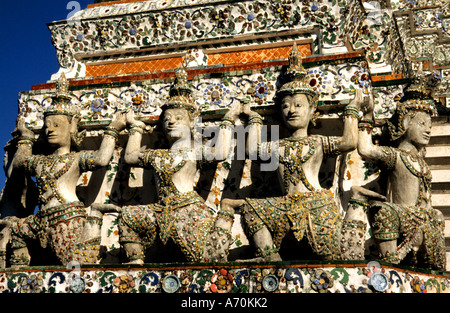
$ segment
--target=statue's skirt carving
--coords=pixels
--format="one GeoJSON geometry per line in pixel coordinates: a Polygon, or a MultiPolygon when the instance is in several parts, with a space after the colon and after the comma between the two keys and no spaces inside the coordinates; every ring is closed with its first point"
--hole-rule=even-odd
{"type": "Polygon", "coordinates": [[[280,197],[274,197],[262,199],[256,199],[246,198],[247,202],[273,235],[274,243],[278,249],[286,233],[288,223],[295,236],[298,241],[302,240],[306,232],[309,243],[314,252],[321,257],[336,259],[340,259],[341,252],[340,245],[340,233],[342,225],[342,217],[330,190],[322,190],[321,191],[304,193],[296,193],[280,197]]]}

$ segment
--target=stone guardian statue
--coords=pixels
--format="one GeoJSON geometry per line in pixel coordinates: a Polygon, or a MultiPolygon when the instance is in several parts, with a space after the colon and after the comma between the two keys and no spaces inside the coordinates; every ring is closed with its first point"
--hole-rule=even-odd
{"type": "Polygon", "coordinates": [[[57,83],[57,91],[52,103],[44,112],[44,137],[48,149],[45,154],[33,155],[33,145],[35,141],[35,135],[33,131],[26,127],[23,117],[18,119],[17,130],[20,134],[16,152],[12,162],[13,170],[35,177],[39,193],[39,209],[37,213],[24,218],[7,217],[0,221],[3,228],[2,233],[1,250],[5,251],[9,241],[11,245],[12,255],[10,262],[12,267],[29,266],[31,261],[27,243],[31,241],[40,242],[40,247],[51,251],[52,256],[63,265],[73,261],[81,263],[97,263],[100,247],[100,230],[102,213],[92,208],[90,214],[85,206],[78,198],[76,192],[77,182],[82,172],[88,171],[108,165],[113,153],[119,132],[126,127],[125,116],[121,113],[111,122],[104,134],[104,138],[98,151],[73,151],[73,147],[80,144],[85,132],[78,132],[79,111],[77,107],[70,102],[69,83],[63,73],[57,83]]]}
{"type": "Polygon", "coordinates": [[[216,213],[206,205],[204,200],[195,190],[195,176],[202,162],[206,162],[223,159],[226,155],[226,147],[229,147],[230,136],[219,136],[219,140],[215,147],[222,147],[225,152],[221,151],[206,153],[203,147],[195,147],[193,135],[193,118],[197,115],[187,78],[187,74],[184,68],[177,70],[175,82],[171,88],[168,101],[163,105],[160,121],[165,136],[169,143],[169,147],[165,149],[147,149],[141,147],[142,136],[146,124],[134,117],[132,110],[127,116],[130,135],[125,154],[125,162],[131,166],[136,166],[153,169],[157,187],[158,203],[122,207],[119,219],[119,240],[125,252],[128,263],[142,264],[145,260],[147,248],[155,246],[157,239],[166,247],[170,240],[182,252],[184,257],[180,261],[199,262],[226,261],[231,240],[231,229],[234,219],[234,210],[224,206],[216,213]],[[223,142],[220,138],[226,138],[228,143],[223,142]]]}
{"type": "Polygon", "coordinates": [[[373,111],[368,111],[359,125],[359,133],[358,152],[362,157],[379,165],[382,171],[387,177],[386,197],[388,201],[372,203],[369,209],[369,217],[373,234],[378,247],[381,259],[393,263],[405,263],[415,266],[422,266],[445,271],[446,260],[445,251],[444,218],[442,213],[432,207],[431,198],[431,172],[424,159],[427,145],[429,143],[432,124],[433,101],[419,77],[405,89],[403,97],[397,105],[396,112],[387,123],[393,146],[378,146],[372,142],[373,111]]]}
{"type": "MultiPolygon", "coordinates": [[[[244,106],[242,113],[248,117],[249,129],[248,154],[263,160],[276,158],[279,165],[277,171],[284,190],[284,196],[257,199],[233,200],[233,207],[241,206],[247,235],[253,242],[256,248],[256,261],[278,261],[282,260],[279,250],[284,239],[291,233],[297,242],[306,239],[315,256],[330,260],[341,260],[341,247],[340,242],[343,217],[330,190],[323,189],[319,182],[319,171],[324,158],[328,156],[334,156],[354,150],[357,146],[358,132],[358,115],[363,102],[362,92],[358,89],[354,99],[344,110],[344,129],[342,137],[308,135],[308,126],[318,117],[317,108],[318,95],[305,80],[306,74],[297,46],[294,44],[289,60],[287,74],[290,80],[277,91],[276,102],[281,112],[283,122],[290,132],[290,137],[268,142],[261,142],[261,128],[263,121],[261,116],[251,110],[249,105],[244,106]]],[[[238,116],[230,112],[229,116],[238,116]]]]}

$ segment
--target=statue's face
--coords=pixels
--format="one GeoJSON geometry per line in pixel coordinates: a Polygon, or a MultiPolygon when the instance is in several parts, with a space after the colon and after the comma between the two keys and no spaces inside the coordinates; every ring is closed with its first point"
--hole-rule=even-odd
{"type": "Polygon", "coordinates": [[[314,108],[310,104],[308,99],[306,95],[302,94],[297,94],[293,95],[288,95],[283,97],[281,104],[281,108],[282,112],[283,120],[286,126],[291,129],[296,129],[307,128],[312,117],[314,113],[314,108]]]}
{"type": "Polygon", "coordinates": [[[65,115],[52,115],[45,117],[44,124],[45,133],[48,143],[53,147],[59,147],[66,146],[71,144],[71,126],[70,119],[65,115]]]}
{"type": "Polygon", "coordinates": [[[186,109],[168,109],[164,112],[163,125],[164,132],[168,139],[179,139],[186,135],[190,137],[191,123],[191,119],[189,113],[186,109]]]}
{"type": "Polygon", "coordinates": [[[432,124],[431,117],[430,115],[424,112],[417,112],[413,118],[409,122],[406,126],[405,139],[412,143],[415,146],[419,148],[425,146],[429,143],[432,124]]]}

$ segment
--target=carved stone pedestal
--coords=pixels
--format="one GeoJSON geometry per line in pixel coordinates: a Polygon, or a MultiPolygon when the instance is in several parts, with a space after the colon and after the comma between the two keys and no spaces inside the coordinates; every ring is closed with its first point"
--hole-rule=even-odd
{"type": "Polygon", "coordinates": [[[141,266],[111,265],[95,265],[79,267],[71,263],[70,268],[58,267],[44,267],[24,268],[19,270],[11,269],[0,271],[0,293],[171,293],[228,293],[232,294],[239,293],[375,293],[379,292],[392,293],[450,293],[450,273],[415,269],[373,261],[305,263],[293,262],[204,264],[187,263],[159,264],[145,264],[141,266]]]}

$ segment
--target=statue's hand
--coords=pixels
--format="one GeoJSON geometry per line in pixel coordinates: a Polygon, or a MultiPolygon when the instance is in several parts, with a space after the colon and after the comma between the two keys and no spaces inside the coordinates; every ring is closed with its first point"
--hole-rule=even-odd
{"type": "Polygon", "coordinates": [[[250,102],[247,102],[243,104],[242,114],[243,113],[249,119],[249,123],[253,123],[250,121],[255,118],[260,119],[261,119],[262,122],[262,118],[260,114],[252,110],[250,106],[250,102]]]}
{"type": "Polygon", "coordinates": [[[118,112],[114,117],[109,126],[114,128],[120,131],[124,129],[125,129],[127,122],[125,114],[122,112],[118,112]]]}
{"type": "Polygon", "coordinates": [[[26,126],[25,120],[23,117],[19,117],[17,120],[17,124],[16,128],[17,130],[20,134],[20,136],[34,138],[34,132],[26,126]]]}
{"type": "Polygon", "coordinates": [[[360,89],[356,89],[355,92],[355,96],[353,100],[351,101],[349,105],[358,108],[356,109],[361,109],[364,102],[364,99],[362,95],[362,90],[360,89]]]}
{"type": "Polygon", "coordinates": [[[242,104],[234,102],[236,103],[229,109],[229,111],[225,114],[224,118],[226,118],[232,120],[233,122],[237,121],[238,118],[241,112],[241,105],[242,104]]]}
{"type": "Polygon", "coordinates": [[[364,119],[371,119],[373,118],[374,104],[374,100],[372,95],[367,96],[369,97],[364,97],[364,101],[362,105],[361,110],[362,110],[364,115],[364,119]]]}
{"type": "Polygon", "coordinates": [[[369,97],[364,97],[364,101],[361,107],[362,112],[363,110],[364,116],[368,115],[372,115],[374,107],[375,106],[373,102],[373,96],[371,95],[367,96],[369,97]]]}
{"type": "Polygon", "coordinates": [[[128,126],[132,125],[136,121],[135,119],[135,115],[134,111],[130,109],[131,110],[127,111],[126,116],[126,121],[128,126]]]}
{"type": "Polygon", "coordinates": [[[133,110],[129,110],[126,114],[126,123],[128,127],[131,127],[132,125],[140,127],[144,129],[146,127],[145,123],[137,119],[134,111],[133,110]]]}
{"type": "MultiPolygon", "coordinates": [[[[145,131],[148,133],[153,133],[157,127],[157,125],[151,126],[148,125],[144,126],[145,131]]],[[[142,121],[141,123],[143,123],[142,121]]]]}
{"type": "Polygon", "coordinates": [[[255,114],[254,110],[253,112],[250,106],[250,102],[246,102],[248,103],[244,103],[242,110],[242,113],[247,116],[249,116],[255,114]]]}

